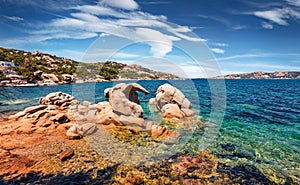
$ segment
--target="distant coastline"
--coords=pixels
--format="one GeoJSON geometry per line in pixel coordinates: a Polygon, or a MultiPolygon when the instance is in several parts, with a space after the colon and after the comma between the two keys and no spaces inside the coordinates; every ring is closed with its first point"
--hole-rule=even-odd
{"type": "Polygon", "coordinates": [[[216,77],[213,79],[300,79],[300,71],[282,71],[272,72],[268,72],[258,71],[260,72],[256,72],[237,74],[232,74],[221,76],[216,77]]]}
{"type": "Polygon", "coordinates": [[[86,83],[87,82],[103,82],[121,80],[152,80],[175,79],[179,79],[181,78],[173,74],[155,71],[136,64],[124,64],[113,61],[109,61],[94,63],[79,62],[66,58],[48,54],[37,51],[31,52],[13,49],[0,48],[0,86],[51,86],[61,84],[86,83]]]}

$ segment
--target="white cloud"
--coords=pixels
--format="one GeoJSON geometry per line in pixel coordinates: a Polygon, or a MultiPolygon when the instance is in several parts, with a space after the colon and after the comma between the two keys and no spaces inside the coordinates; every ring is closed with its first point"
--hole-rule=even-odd
{"type": "Polygon", "coordinates": [[[262,22],[262,27],[266,29],[273,29],[273,25],[269,23],[265,22],[262,22]]]}
{"type": "Polygon", "coordinates": [[[70,9],[73,9],[78,10],[82,12],[91,14],[99,16],[110,16],[120,18],[125,18],[126,16],[126,14],[118,12],[118,11],[112,9],[112,8],[100,6],[86,5],[82,5],[84,6],[77,6],[70,9]]]}
{"type": "Polygon", "coordinates": [[[20,22],[18,21],[22,21],[25,19],[17,16],[4,16],[5,18],[13,21],[20,22]]]}
{"type": "Polygon", "coordinates": [[[254,12],[254,15],[261,18],[268,20],[269,20],[280,25],[288,25],[287,21],[285,19],[289,18],[288,12],[287,9],[274,9],[272,10],[262,11],[258,11],[254,12]]]}
{"type": "Polygon", "coordinates": [[[151,49],[150,52],[156,57],[162,57],[166,55],[168,53],[172,51],[173,41],[179,40],[180,39],[172,36],[165,35],[160,32],[156,30],[145,28],[137,28],[136,31],[137,36],[139,36],[142,42],[143,40],[145,41],[151,45],[151,49]]]}
{"type": "Polygon", "coordinates": [[[226,52],[222,49],[218,48],[211,48],[211,52],[212,51],[215,53],[219,54],[223,54],[226,52]]]}
{"type": "Polygon", "coordinates": [[[237,25],[235,26],[230,27],[234,30],[240,30],[245,29],[248,27],[244,25],[237,25]]]}
{"type": "MultiPolygon", "coordinates": [[[[279,25],[283,25],[285,26],[289,24],[288,21],[290,18],[299,19],[300,19],[300,12],[292,8],[286,7],[288,8],[278,8],[270,10],[262,11],[257,11],[253,13],[256,16],[267,20],[278,24],[279,25]]],[[[270,28],[270,25],[263,24],[261,25],[269,28],[270,28]]]]}
{"type": "MultiPolygon", "coordinates": [[[[167,17],[162,15],[155,15],[138,10],[138,4],[133,0],[101,0],[98,4],[92,5],[87,4],[83,5],[69,6],[65,9],[73,11],[69,15],[61,16],[43,24],[39,24],[39,27],[36,27],[27,32],[32,41],[40,42],[55,39],[82,39],[93,38],[98,36],[102,37],[109,36],[117,36],[135,42],[142,42],[149,45],[151,47],[150,51],[154,56],[161,57],[172,51],[175,42],[182,40],[185,40],[193,42],[205,42],[206,40],[192,33],[192,28],[168,22],[167,17]]],[[[25,39],[19,39],[18,43],[21,43],[25,39]]]]}
{"type": "Polygon", "coordinates": [[[215,42],[217,43],[210,43],[211,45],[221,47],[225,47],[230,46],[226,43],[221,43],[215,42]]]}
{"type": "Polygon", "coordinates": [[[101,0],[100,3],[101,4],[107,5],[112,7],[128,10],[134,10],[138,9],[138,4],[133,0],[101,0]]]}
{"type": "Polygon", "coordinates": [[[285,1],[292,5],[297,6],[299,6],[300,8],[300,0],[287,0],[285,1]]]}
{"type": "Polygon", "coordinates": [[[215,58],[219,61],[230,61],[238,59],[255,58],[259,58],[266,57],[268,58],[273,57],[280,57],[285,56],[296,57],[300,57],[300,54],[298,53],[250,53],[246,54],[235,55],[227,57],[223,57],[215,58]]]}

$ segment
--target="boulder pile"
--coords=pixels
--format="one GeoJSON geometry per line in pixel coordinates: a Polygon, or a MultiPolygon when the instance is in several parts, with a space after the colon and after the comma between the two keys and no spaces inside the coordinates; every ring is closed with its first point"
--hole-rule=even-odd
{"type": "Polygon", "coordinates": [[[178,118],[191,117],[195,115],[195,113],[191,108],[192,104],[191,103],[180,90],[173,86],[169,84],[163,84],[157,89],[156,96],[155,98],[151,98],[148,103],[151,105],[155,105],[162,113],[164,118],[178,118]]]}
{"type": "MultiPolygon", "coordinates": [[[[101,125],[105,128],[110,129],[117,127],[127,128],[136,131],[147,131],[153,140],[161,140],[167,138],[171,138],[175,141],[181,135],[176,131],[167,129],[165,126],[155,124],[154,122],[145,120],[144,116],[144,112],[140,104],[137,91],[147,94],[150,94],[147,90],[137,83],[126,84],[120,83],[111,88],[105,90],[105,94],[109,97],[109,101],[100,102],[96,104],[85,101],[81,103],[72,96],[62,92],[51,93],[39,100],[40,105],[30,107],[9,117],[9,120],[19,123],[16,131],[30,133],[37,131],[43,132],[49,128],[55,129],[60,128],[66,129],[66,137],[69,139],[79,139],[87,135],[93,134],[98,129],[97,125],[101,125]]],[[[158,88],[155,98],[150,99],[149,103],[155,105],[162,113],[165,118],[179,118],[188,117],[194,115],[194,111],[191,110],[191,103],[185,97],[181,91],[174,87],[168,84],[164,84],[158,88]]]]}
{"type": "Polygon", "coordinates": [[[63,109],[65,109],[69,107],[71,105],[76,105],[80,103],[72,96],[68,94],[61,92],[53,92],[55,93],[51,93],[44,97],[41,97],[39,101],[40,104],[43,105],[56,105],[63,109]]]}

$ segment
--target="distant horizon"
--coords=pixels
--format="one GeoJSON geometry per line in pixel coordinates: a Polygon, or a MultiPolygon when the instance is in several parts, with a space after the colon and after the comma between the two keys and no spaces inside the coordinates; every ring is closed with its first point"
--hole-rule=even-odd
{"type": "MultiPolygon", "coordinates": [[[[61,58],[66,58],[76,61],[74,62],[85,63],[104,63],[108,61],[110,60],[104,61],[96,61],[92,62],[88,61],[78,61],[74,59],[62,56],[57,56],[56,54],[44,52],[45,51],[38,50],[28,51],[23,49],[15,48],[6,48],[2,46],[0,46],[0,48],[2,48],[16,50],[27,52],[33,53],[34,52],[40,52],[44,54],[47,54],[61,58]]],[[[300,72],[300,68],[298,71],[297,70],[293,71],[258,71],[235,73],[226,74],[222,74],[222,76],[232,75],[236,75],[252,73],[262,72],[267,73],[285,72],[296,72],[300,72]]],[[[216,76],[214,77],[203,77],[187,78],[190,79],[212,79],[220,76],[216,76]]],[[[167,72],[165,71],[160,71],[156,69],[150,69],[159,72],[167,72]]],[[[122,63],[122,62],[113,60],[113,62],[115,62],[125,64],[127,63],[122,63]]],[[[126,65],[136,64],[134,63],[130,63],[126,65]]],[[[135,65],[139,65],[141,64],[137,64],[135,65]]],[[[182,77],[180,78],[184,78],[186,77],[182,77]]],[[[144,67],[143,65],[140,66],[144,67]]],[[[171,72],[168,73],[172,74],[171,72]]]]}

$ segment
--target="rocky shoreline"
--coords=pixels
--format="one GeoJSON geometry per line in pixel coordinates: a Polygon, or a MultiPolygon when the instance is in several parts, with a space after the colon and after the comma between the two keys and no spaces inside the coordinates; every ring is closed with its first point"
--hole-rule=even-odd
{"type": "Polygon", "coordinates": [[[155,122],[144,117],[144,111],[139,102],[137,91],[148,93],[146,89],[136,83],[128,84],[121,83],[104,91],[109,100],[95,104],[85,101],[80,103],[72,96],[61,92],[51,93],[39,100],[40,105],[26,108],[22,111],[8,117],[6,121],[0,122],[0,162],[1,166],[0,177],[0,184],[259,184],[276,184],[269,180],[254,167],[244,166],[234,169],[218,162],[217,158],[208,151],[200,151],[192,155],[179,150],[173,150],[172,147],[179,143],[184,133],[194,127],[192,123],[197,122],[196,129],[200,132],[204,132],[201,127],[206,124],[202,122],[192,109],[192,105],[180,90],[168,84],[164,84],[157,89],[156,96],[149,100],[149,105],[157,115],[162,117],[163,123],[155,122]],[[167,151],[171,151],[171,155],[156,160],[151,156],[158,157],[163,156],[167,151]],[[114,144],[121,143],[121,147],[114,144]],[[107,149],[102,149],[105,144],[107,149]],[[155,151],[164,152],[159,154],[155,151]],[[140,151],[140,156],[136,155],[140,151]]]}

